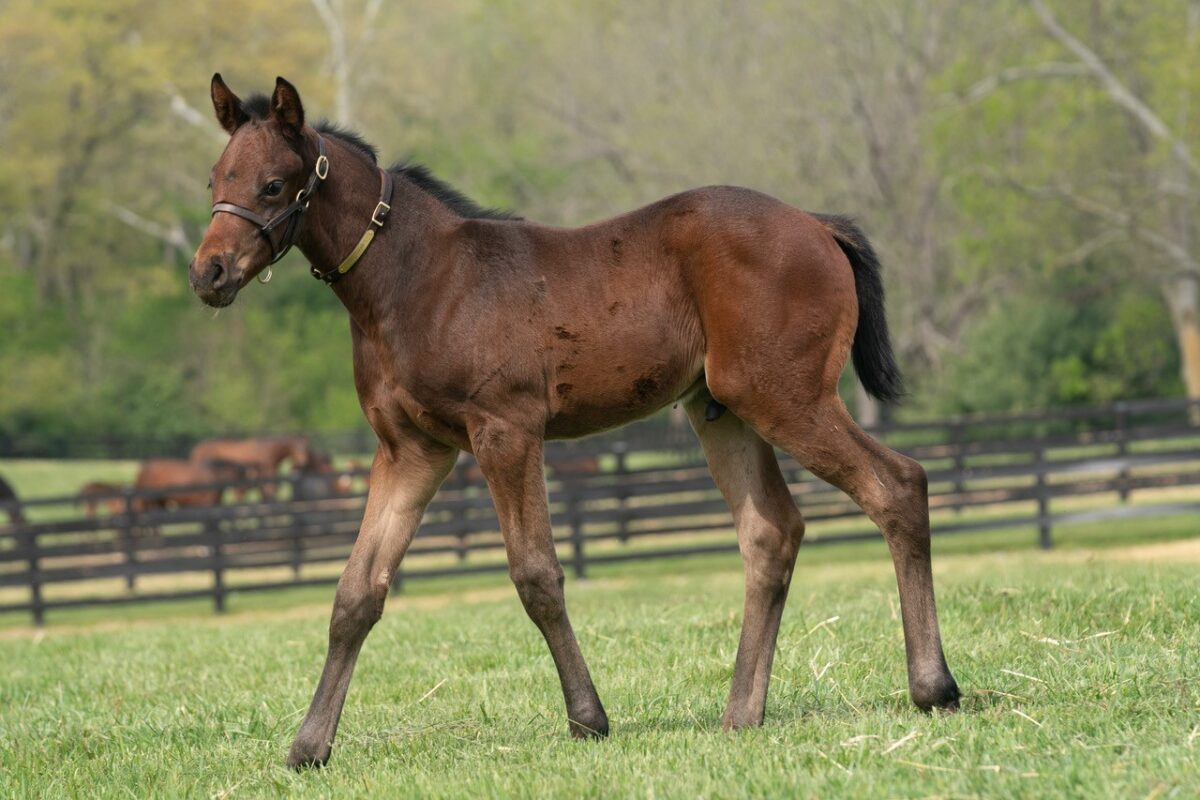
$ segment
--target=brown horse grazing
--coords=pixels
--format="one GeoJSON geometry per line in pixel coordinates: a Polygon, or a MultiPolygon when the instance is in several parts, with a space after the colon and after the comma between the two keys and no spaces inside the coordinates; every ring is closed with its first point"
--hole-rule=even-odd
{"type": "Polygon", "coordinates": [[[292,498],[296,500],[317,500],[350,494],[353,490],[353,476],[347,472],[336,470],[330,455],[324,451],[313,449],[306,467],[294,471],[291,476],[293,491],[292,498]]]}
{"type": "Polygon", "coordinates": [[[775,642],[804,524],[778,467],[772,444],[784,448],[814,473],[847,492],[881,528],[893,556],[900,593],[911,699],[921,708],[957,708],[959,692],[943,658],[932,586],[926,478],[921,465],[875,442],[854,423],[835,390],[849,353],[867,390],[885,400],[901,393],[886,326],[878,263],[863,233],[845,218],[810,215],[750,189],[711,187],[688,191],[607,221],[576,229],[555,229],[482,210],[414,165],[381,170],[364,141],[331,125],[308,126],[295,87],[279,78],[272,97],[241,102],[216,75],[212,81],[213,107],[230,140],[212,172],[213,218],[189,270],[190,286],[209,306],[223,306],[294,242],[350,313],[356,387],[363,411],[379,439],[361,531],[336,590],[324,671],[287,759],[292,766],[323,764],[328,758],[356,658],[368,632],[381,615],[389,584],[429,502],[463,450],[473,452],[489,484],[504,537],[510,574],[523,605],[549,646],[561,681],[571,733],[579,737],[606,735],[609,723],[569,622],[550,523],[543,471],[544,439],[579,436],[644,417],[678,400],[684,404],[736,523],[747,578],[743,625],[723,726],[733,729],[762,723],[775,642]]]}
{"type": "Polygon", "coordinates": [[[18,503],[18,498],[12,486],[0,475],[0,511],[4,511],[9,520],[10,524],[17,525],[23,524],[26,520],[18,503]]]}
{"type": "Polygon", "coordinates": [[[78,495],[79,501],[84,507],[84,513],[87,518],[95,518],[101,508],[111,515],[122,514],[126,508],[126,502],[122,494],[128,487],[116,484],[103,482],[89,482],[80,488],[78,495]]]}
{"type": "MultiPolygon", "coordinates": [[[[294,468],[303,469],[308,462],[310,446],[307,438],[302,436],[288,436],[245,439],[217,439],[201,441],[191,450],[190,459],[194,462],[222,461],[243,465],[247,478],[267,480],[277,477],[282,462],[290,460],[294,468]]],[[[276,484],[270,482],[262,484],[261,490],[264,497],[274,497],[276,490],[276,484]]],[[[245,490],[237,490],[238,499],[244,498],[245,490]]]]}
{"type": "Polygon", "coordinates": [[[210,506],[220,504],[223,492],[222,485],[244,480],[245,470],[240,465],[221,461],[196,462],[178,459],[152,459],[143,463],[135,481],[135,488],[139,490],[154,490],[151,497],[139,497],[133,502],[136,510],[160,509],[191,506],[210,506]],[[187,487],[174,491],[165,491],[173,487],[187,487]],[[202,486],[212,488],[189,488],[202,486]]]}

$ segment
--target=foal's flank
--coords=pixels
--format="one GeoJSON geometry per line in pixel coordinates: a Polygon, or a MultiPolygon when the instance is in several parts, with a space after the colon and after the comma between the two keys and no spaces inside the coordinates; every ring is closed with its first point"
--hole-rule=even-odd
{"type": "Polygon", "coordinates": [[[238,98],[217,75],[212,82],[213,109],[230,138],[212,173],[214,217],[188,272],[192,288],[209,305],[226,305],[282,251],[295,244],[349,312],[357,396],[378,440],[363,525],[336,592],[324,671],[287,761],[296,767],[327,762],[358,651],[382,611],[387,588],[428,503],[462,451],[473,453],[490,487],[501,525],[511,577],[528,615],[546,640],[559,675],[572,736],[604,736],[609,725],[569,619],[551,530],[543,471],[543,440],[584,435],[642,418],[676,401],[683,402],[735,521],[747,578],[743,626],[723,726],[734,729],[763,722],[776,638],[804,525],[773,455],[776,445],[853,498],[880,528],[891,550],[900,593],[911,699],[922,708],[956,709],[960,694],[943,656],[933,595],[925,473],[919,464],[877,443],[855,424],[836,393],[837,380],[849,355],[868,393],[892,401],[903,392],[888,335],[878,261],[863,232],[847,218],[809,214],[747,188],[716,186],[687,191],[609,220],[576,229],[552,228],[479,207],[417,165],[398,165],[383,178],[372,148],[356,135],[326,123],[308,124],[297,89],[280,77],[271,97],[238,98]]]}

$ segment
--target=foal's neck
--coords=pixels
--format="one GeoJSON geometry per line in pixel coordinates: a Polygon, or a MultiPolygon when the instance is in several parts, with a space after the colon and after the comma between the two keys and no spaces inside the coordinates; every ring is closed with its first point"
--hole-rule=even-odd
{"type": "MultiPolygon", "coordinates": [[[[331,287],[358,326],[369,336],[390,312],[395,313],[401,309],[413,277],[427,259],[428,240],[434,231],[451,228],[458,219],[436,200],[400,176],[395,176],[390,215],[355,266],[331,287]]],[[[322,272],[334,269],[354,248],[370,225],[371,216],[379,200],[380,184],[379,166],[340,140],[327,136],[330,165],[328,177],[314,197],[298,245],[303,254],[322,272]]]]}

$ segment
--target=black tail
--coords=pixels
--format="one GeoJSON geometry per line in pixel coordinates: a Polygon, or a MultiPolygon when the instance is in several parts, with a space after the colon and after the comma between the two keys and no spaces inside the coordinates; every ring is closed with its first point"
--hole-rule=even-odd
{"type": "Polygon", "coordinates": [[[852,360],[859,379],[868,393],[879,400],[887,402],[899,399],[904,393],[902,376],[896,362],[891,343],[884,310],[884,292],[878,259],[867,237],[851,218],[843,216],[814,214],[813,216],[828,228],[849,260],[854,274],[859,310],[858,323],[852,347],[852,360]]]}

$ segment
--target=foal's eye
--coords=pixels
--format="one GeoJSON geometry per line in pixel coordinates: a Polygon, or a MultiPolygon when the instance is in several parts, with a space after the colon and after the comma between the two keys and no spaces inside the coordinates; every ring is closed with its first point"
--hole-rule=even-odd
{"type": "Polygon", "coordinates": [[[277,196],[282,192],[284,184],[283,180],[273,180],[264,187],[263,192],[264,196],[273,197],[277,196]]]}

